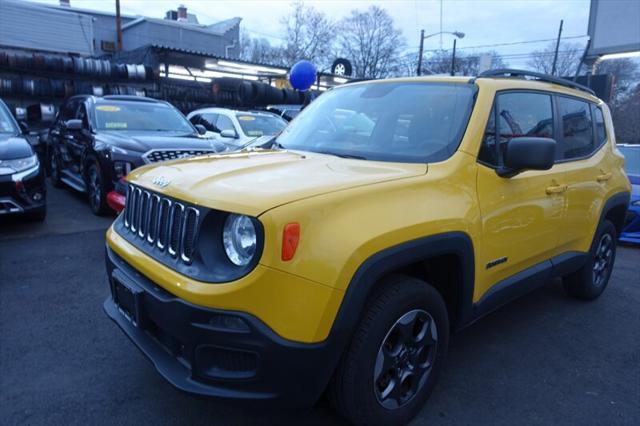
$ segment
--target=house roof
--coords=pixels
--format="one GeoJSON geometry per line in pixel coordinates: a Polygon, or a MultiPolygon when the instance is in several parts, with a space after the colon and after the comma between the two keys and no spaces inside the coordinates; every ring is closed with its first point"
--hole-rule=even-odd
{"type": "Polygon", "coordinates": [[[215,24],[209,25],[192,24],[192,23],[176,21],[166,19],[162,19],[145,17],[138,17],[138,18],[122,26],[123,31],[146,22],[152,24],[180,28],[184,30],[200,32],[216,35],[223,35],[240,24],[242,18],[232,18],[215,24]]]}

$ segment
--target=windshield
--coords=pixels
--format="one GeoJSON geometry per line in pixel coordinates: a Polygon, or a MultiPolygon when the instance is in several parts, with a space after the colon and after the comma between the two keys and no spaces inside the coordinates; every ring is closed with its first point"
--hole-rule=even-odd
{"type": "Polygon", "coordinates": [[[286,121],[278,117],[264,114],[252,114],[240,113],[235,115],[243,131],[247,136],[259,137],[265,135],[275,135],[281,131],[286,127],[287,123],[286,121]]]}
{"type": "Polygon", "coordinates": [[[185,117],[174,108],[165,104],[160,104],[144,102],[112,102],[106,103],[100,102],[94,108],[95,112],[96,130],[103,130],[155,131],[179,132],[184,133],[194,133],[194,129],[185,117]]]}
{"type": "Polygon", "coordinates": [[[472,107],[475,86],[462,84],[395,82],[385,82],[346,86],[324,93],[299,114],[276,140],[278,144],[288,149],[296,149],[370,160],[420,163],[442,161],[454,153],[463,135],[472,107]]]}
{"type": "Polygon", "coordinates": [[[625,170],[627,174],[640,175],[640,145],[634,148],[628,147],[624,147],[618,146],[618,149],[621,151],[625,158],[625,170]]]}
{"type": "Polygon", "coordinates": [[[19,130],[16,126],[13,118],[7,108],[0,101],[0,133],[6,133],[15,134],[19,132],[19,130]]]}

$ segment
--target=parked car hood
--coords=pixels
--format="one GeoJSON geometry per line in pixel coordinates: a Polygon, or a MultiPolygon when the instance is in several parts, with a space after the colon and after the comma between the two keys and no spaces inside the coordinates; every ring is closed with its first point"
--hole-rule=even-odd
{"type": "Polygon", "coordinates": [[[114,145],[127,150],[143,153],[155,149],[189,149],[214,150],[217,152],[222,152],[228,150],[228,146],[218,141],[189,134],[185,135],[167,133],[163,132],[150,132],[116,131],[102,131],[96,137],[103,142],[114,145]]]}
{"type": "Polygon", "coordinates": [[[24,138],[13,135],[4,135],[0,134],[0,160],[7,160],[28,157],[34,154],[29,143],[24,138]]]}
{"type": "Polygon", "coordinates": [[[304,198],[365,185],[421,175],[427,172],[426,164],[415,164],[380,162],[346,159],[328,155],[304,152],[264,150],[211,155],[167,162],[143,167],[133,171],[126,179],[134,183],[175,198],[221,210],[256,216],[272,208],[304,198]]]}

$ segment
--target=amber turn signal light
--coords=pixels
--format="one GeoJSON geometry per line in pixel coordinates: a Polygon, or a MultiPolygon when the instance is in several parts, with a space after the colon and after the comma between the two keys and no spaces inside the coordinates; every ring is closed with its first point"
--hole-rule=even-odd
{"type": "Polygon", "coordinates": [[[283,261],[287,261],[291,260],[294,256],[300,239],[300,225],[297,223],[290,223],[285,226],[283,231],[282,252],[281,257],[283,261]]]}

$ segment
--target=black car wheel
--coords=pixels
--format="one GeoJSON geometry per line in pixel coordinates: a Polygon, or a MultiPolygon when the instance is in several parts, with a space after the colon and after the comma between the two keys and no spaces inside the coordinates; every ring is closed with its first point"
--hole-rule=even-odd
{"type": "Polygon", "coordinates": [[[50,178],[52,183],[54,187],[58,188],[62,188],[64,186],[61,180],[60,169],[60,163],[58,157],[55,152],[55,150],[51,147],[49,151],[49,168],[50,178]]]}
{"type": "Polygon", "coordinates": [[[338,367],[328,390],[330,399],[338,411],[354,424],[381,425],[405,424],[419,412],[432,390],[442,366],[448,345],[449,327],[446,305],[438,291],[423,281],[402,275],[393,275],[380,284],[379,290],[374,294],[338,367]]]}
{"type": "Polygon", "coordinates": [[[95,163],[92,163],[87,170],[87,189],[90,207],[95,215],[103,215],[109,212],[109,208],[106,199],[106,190],[99,166],[95,163]]]}
{"type": "Polygon", "coordinates": [[[563,282],[566,293],[571,296],[579,299],[588,300],[593,300],[600,296],[608,284],[613,268],[615,260],[617,235],[615,226],[608,220],[604,220],[598,228],[593,240],[591,248],[584,265],[578,271],[563,278],[563,282]]]}

